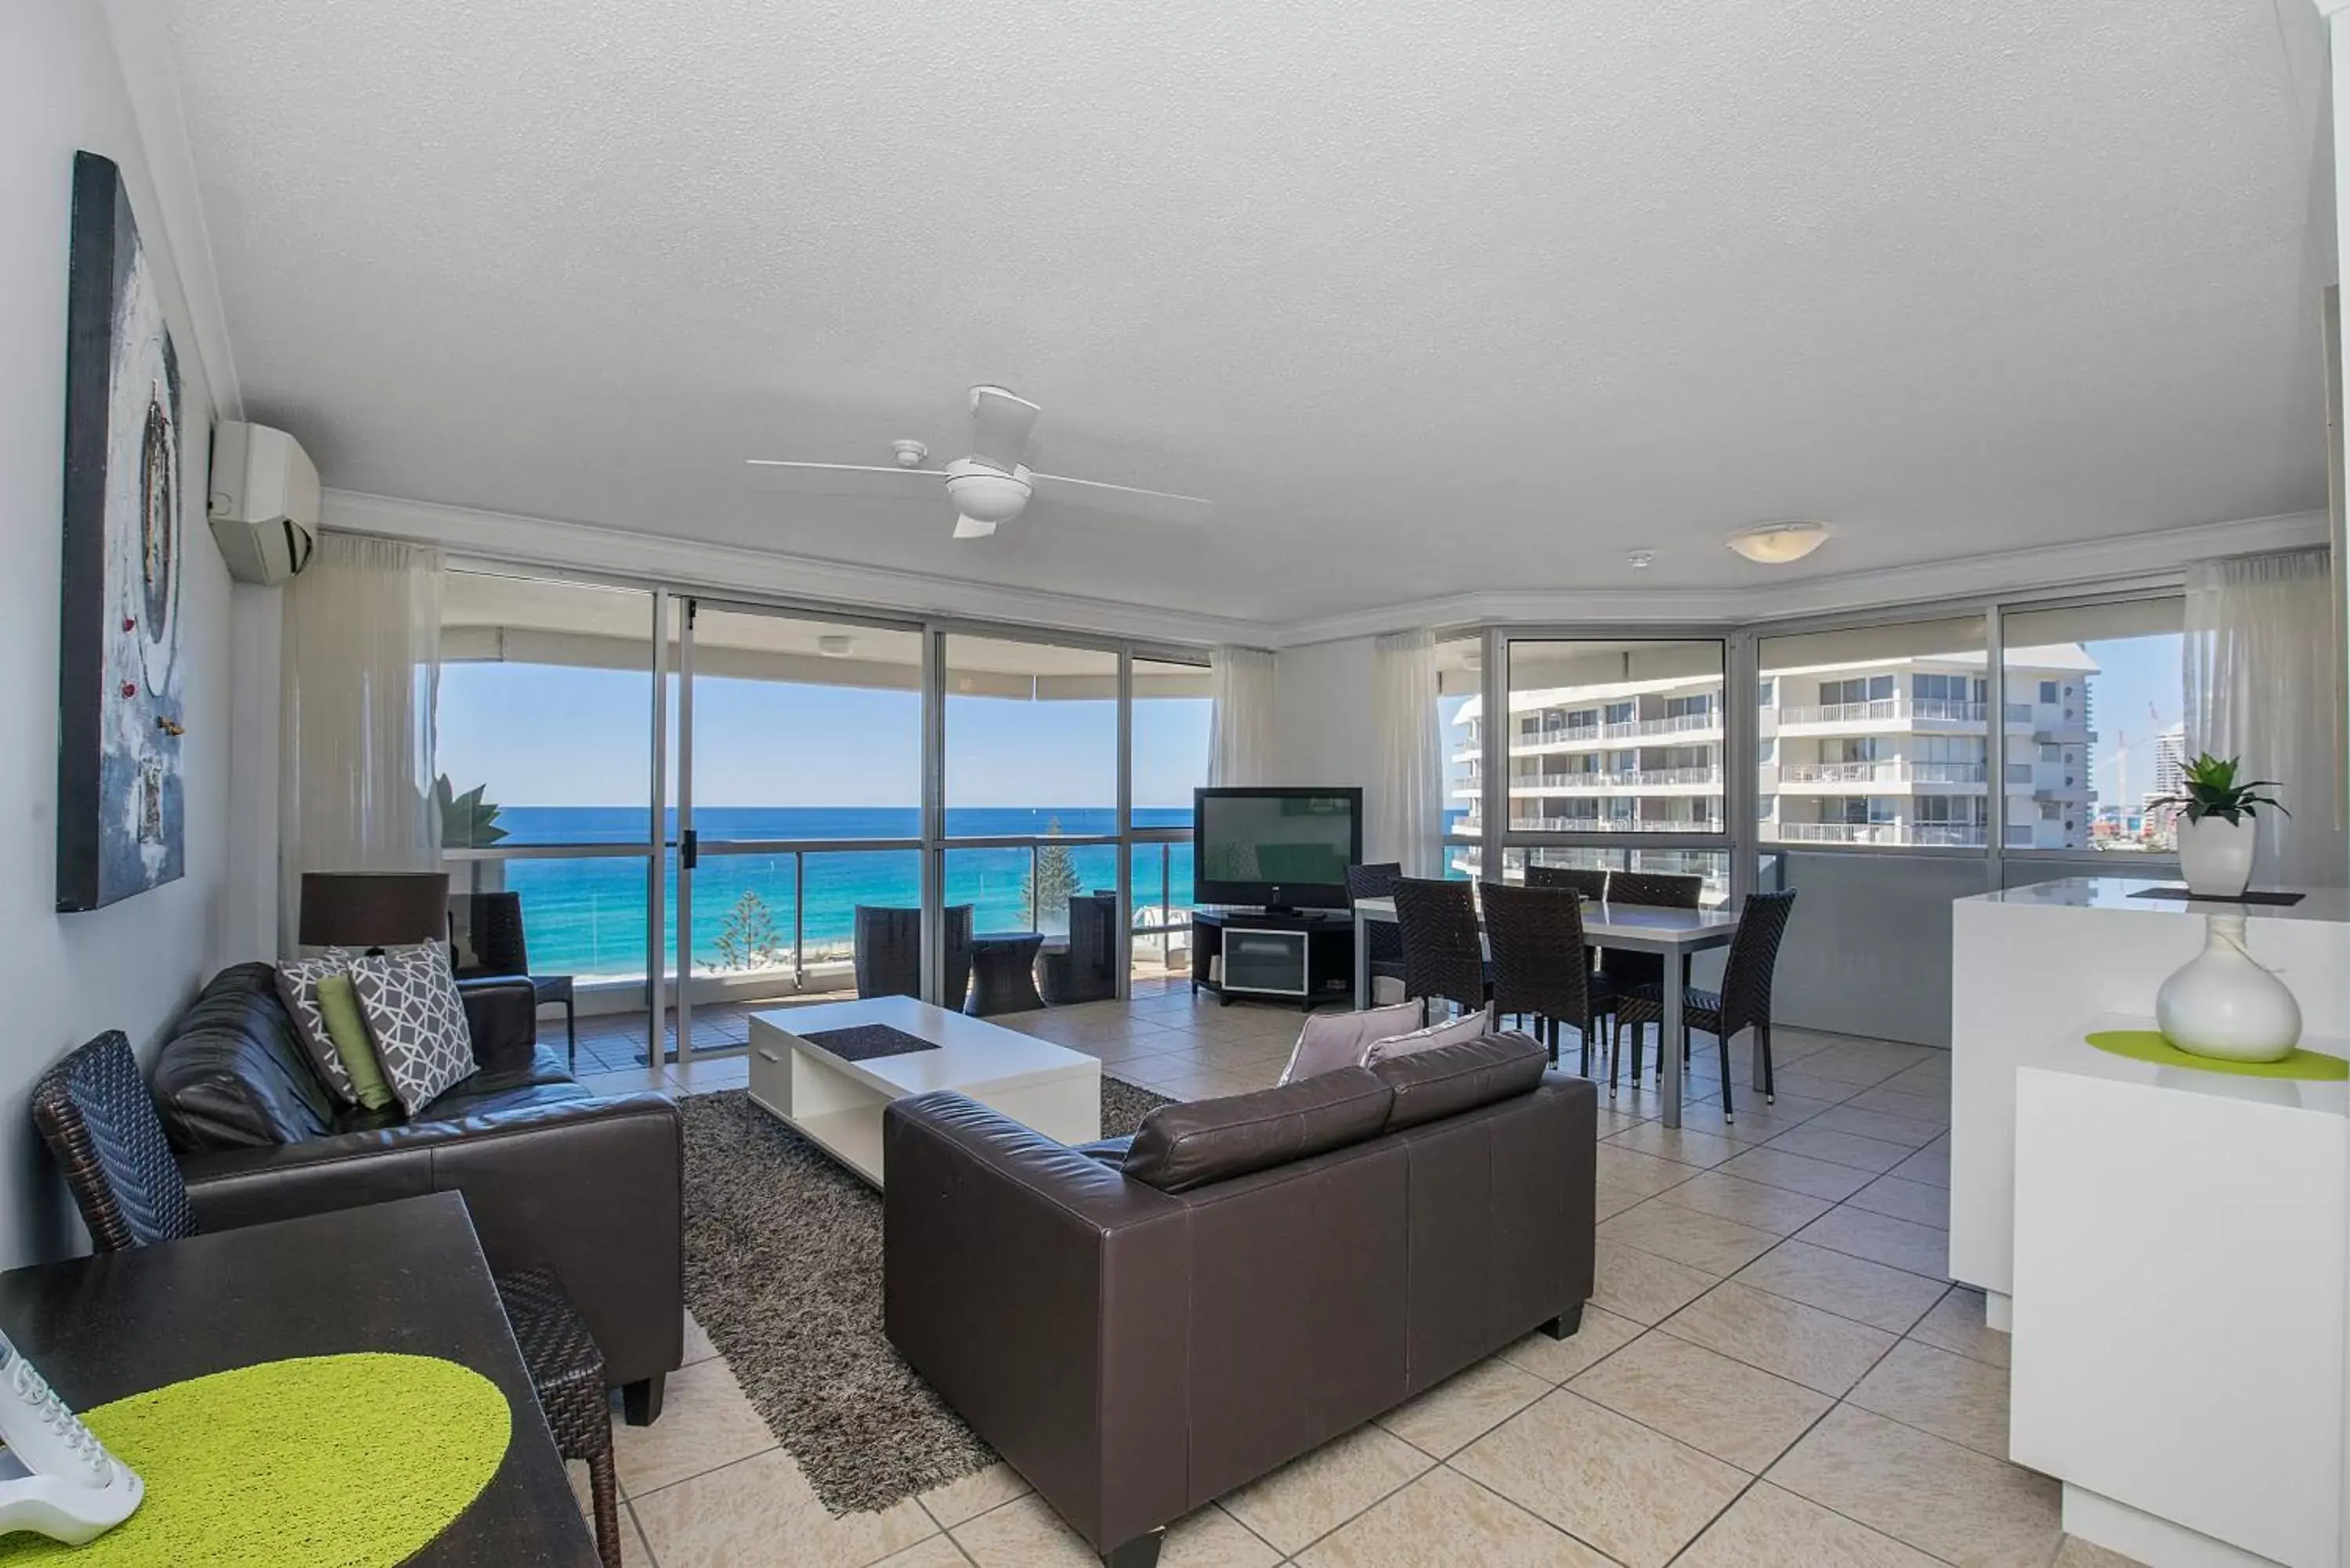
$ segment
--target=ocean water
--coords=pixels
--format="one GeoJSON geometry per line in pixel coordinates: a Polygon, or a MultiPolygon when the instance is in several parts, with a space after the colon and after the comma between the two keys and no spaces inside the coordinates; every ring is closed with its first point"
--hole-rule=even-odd
{"type": "MultiPolygon", "coordinates": [[[[738,937],[763,912],[781,963],[790,963],[795,915],[806,961],[846,956],[850,950],[857,904],[913,906],[920,903],[920,850],[805,852],[797,860],[790,853],[725,853],[727,843],[801,839],[850,840],[912,836],[920,830],[916,808],[790,807],[702,807],[694,815],[702,853],[693,875],[692,949],[697,970],[718,970],[726,961],[721,940],[732,919],[738,937]]],[[[647,866],[641,857],[531,858],[477,864],[522,896],[533,970],[586,975],[642,975],[645,967],[647,866]]],[[[1066,929],[1066,910],[1041,910],[1033,927],[1024,886],[1032,863],[1027,848],[951,848],[946,854],[946,903],[972,903],[975,930],[1066,929]]],[[[643,843],[646,813],[631,808],[507,806],[498,819],[510,845],[643,843]]],[[[1069,836],[1114,831],[1114,811],[1092,807],[951,808],[947,826],[952,837],[1045,834],[1055,823],[1069,836]]],[[[1188,910],[1191,889],[1191,846],[1135,845],[1132,875],[1137,912],[1156,909],[1164,894],[1171,910],[1188,910]]],[[[1067,846],[1079,887],[1089,891],[1115,888],[1117,845],[1067,846]]],[[[676,872],[674,854],[663,857],[669,946],[676,946],[676,872]]],[[[1137,826],[1188,826],[1187,808],[1134,811],[1137,826]]]]}

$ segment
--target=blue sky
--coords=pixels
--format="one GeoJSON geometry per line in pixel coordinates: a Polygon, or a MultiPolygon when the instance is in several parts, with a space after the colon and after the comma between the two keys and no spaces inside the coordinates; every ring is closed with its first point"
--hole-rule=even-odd
{"type": "MultiPolygon", "coordinates": [[[[515,805],[628,805],[647,799],[650,766],[650,681],[640,672],[496,663],[452,663],[442,669],[438,763],[460,791],[485,783],[492,801],[515,805]]],[[[696,681],[696,800],[704,805],[918,805],[920,802],[920,698],[915,692],[797,685],[708,677],[696,681]]],[[[1112,701],[1028,701],[950,697],[947,714],[948,802],[951,806],[1115,805],[1117,711],[1112,701]]],[[[1138,701],[1135,711],[1135,805],[1189,807],[1191,789],[1206,781],[1210,704],[1204,698],[1138,701]]]]}

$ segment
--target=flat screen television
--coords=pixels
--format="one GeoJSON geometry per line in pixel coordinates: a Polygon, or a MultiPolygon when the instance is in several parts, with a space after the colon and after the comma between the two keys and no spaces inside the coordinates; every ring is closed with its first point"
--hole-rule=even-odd
{"type": "Polygon", "coordinates": [[[1278,909],[1347,908],[1346,870],[1362,856],[1362,789],[1339,787],[1217,787],[1194,790],[1194,902],[1202,905],[1252,905],[1278,909]]]}

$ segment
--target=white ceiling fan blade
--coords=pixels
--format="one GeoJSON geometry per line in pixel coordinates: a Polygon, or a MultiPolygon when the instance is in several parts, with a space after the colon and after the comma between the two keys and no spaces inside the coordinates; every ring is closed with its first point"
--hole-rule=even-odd
{"type": "Polygon", "coordinates": [[[751,487],[763,492],[839,496],[847,498],[935,502],[942,498],[945,476],[941,471],[894,467],[814,463],[746,459],[751,487]]]}
{"type": "Polygon", "coordinates": [[[1029,437],[1040,411],[1039,407],[999,387],[984,386],[972,388],[971,399],[973,420],[973,457],[1008,472],[1024,461],[1029,437]]]}
{"type": "Polygon", "coordinates": [[[1065,505],[1112,513],[1159,524],[1183,525],[1204,524],[1212,517],[1215,504],[1206,499],[1081,480],[1059,475],[1031,473],[1031,483],[1037,496],[1065,505]]]}
{"type": "Polygon", "coordinates": [[[957,539],[972,539],[991,537],[996,531],[997,524],[959,514],[953,531],[953,537],[957,539]]]}

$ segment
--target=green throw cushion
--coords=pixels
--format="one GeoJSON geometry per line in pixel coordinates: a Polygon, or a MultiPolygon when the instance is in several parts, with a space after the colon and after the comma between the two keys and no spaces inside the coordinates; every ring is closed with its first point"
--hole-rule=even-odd
{"type": "Polygon", "coordinates": [[[370,1110],[390,1109],[398,1103],[381,1072],[372,1040],[361,1011],[351,977],[347,971],[322,976],[317,982],[317,999],[329,1036],[350,1078],[355,1097],[360,1106],[370,1110]]]}

